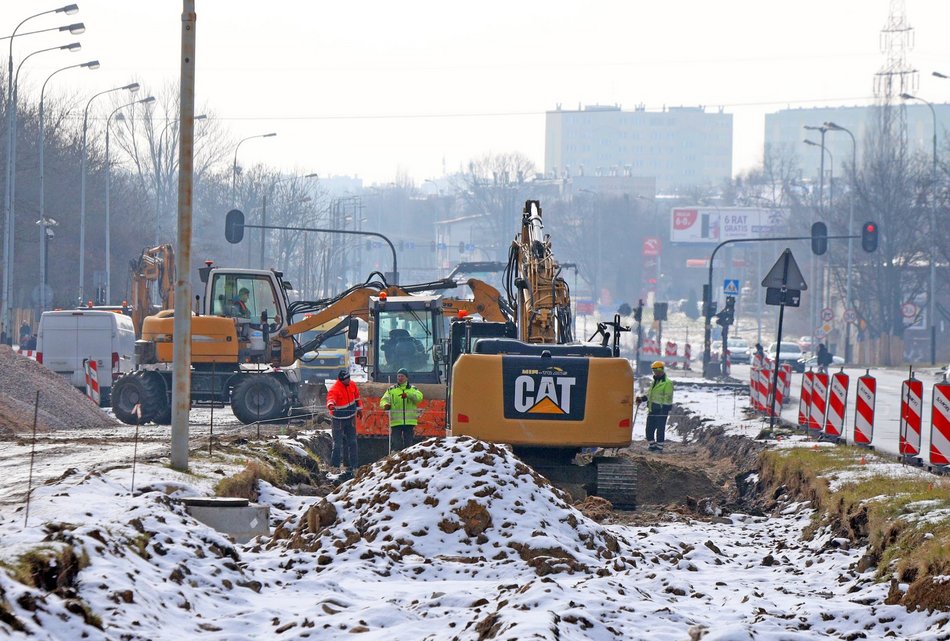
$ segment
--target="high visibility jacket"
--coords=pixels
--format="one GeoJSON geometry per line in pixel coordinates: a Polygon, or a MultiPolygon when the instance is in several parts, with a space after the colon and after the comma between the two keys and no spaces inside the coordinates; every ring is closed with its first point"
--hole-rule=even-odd
{"type": "Polygon", "coordinates": [[[327,395],[327,407],[331,414],[335,418],[341,419],[352,418],[362,406],[359,391],[355,383],[351,381],[345,382],[337,379],[331,387],[327,395]]]}
{"type": "Polygon", "coordinates": [[[647,394],[648,413],[657,414],[668,414],[672,406],[673,398],[673,385],[671,380],[665,375],[659,379],[654,378],[650,388],[647,394]]]}
{"type": "Polygon", "coordinates": [[[409,425],[415,426],[418,422],[418,404],[422,402],[423,396],[421,391],[407,383],[403,385],[395,385],[385,392],[380,400],[380,406],[390,405],[389,414],[390,426],[409,425]],[[401,398],[404,392],[407,398],[401,398]]]}

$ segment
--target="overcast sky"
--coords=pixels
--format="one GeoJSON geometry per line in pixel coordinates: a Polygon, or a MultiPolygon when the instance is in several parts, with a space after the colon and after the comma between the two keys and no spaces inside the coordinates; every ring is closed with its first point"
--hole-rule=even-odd
{"type": "MultiPolygon", "coordinates": [[[[311,0],[197,0],[197,103],[222,118],[235,139],[275,130],[278,137],[247,142],[240,149],[241,164],[263,162],[291,171],[358,175],[368,182],[388,183],[404,172],[418,183],[455,170],[469,159],[490,152],[522,151],[543,170],[544,111],[587,104],[620,104],[623,108],[703,105],[734,114],[734,172],[750,168],[760,161],[764,113],[787,107],[866,104],[872,97],[873,75],[885,62],[878,42],[888,14],[889,0],[669,0],[662,2],[623,0],[484,0],[478,2],[351,0],[342,3],[311,0]]],[[[77,0],[80,10],[76,16],[43,16],[28,22],[21,31],[84,21],[83,52],[38,54],[24,65],[20,91],[35,94],[51,70],[97,57],[103,65],[98,71],[74,70],[55,76],[47,95],[75,92],[83,96],[135,79],[150,87],[177,81],[180,67],[180,0],[77,0]]],[[[919,95],[935,102],[950,102],[950,82],[930,77],[934,69],[950,74],[950,3],[945,0],[906,0],[906,13],[916,37],[908,59],[920,72],[919,95]]],[[[54,0],[5,0],[0,3],[0,32],[9,34],[23,17],[60,5],[54,0]]],[[[67,42],[67,36],[44,34],[16,38],[14,61],[39,48],[67,42]]]]}

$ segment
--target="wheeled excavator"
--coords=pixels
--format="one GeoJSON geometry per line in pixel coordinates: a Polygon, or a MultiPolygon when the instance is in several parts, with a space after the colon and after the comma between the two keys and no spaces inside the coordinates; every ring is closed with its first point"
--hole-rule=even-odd
{"type": "Polygon", "coordinates": [[[465,340],[452,368],[449,416],[451,433],[511,445],[518,456],[550,480],[576,493],[580,490],[607,498],[617,507],[635,507],[636,466],[622,457],[594,455],[589,463],[581,454],[586,448],[602,452],[630,446],[634,403],[634,373],[628,360],[619,357],[619,332],[626,331],[616,316],[613,323],[600,324],[601,345],[575,343],[571,334],[570,293],[552,251],[550,237],[544,233],[540,202],[528,200],[523,211],[521,231],[512,244],[506,274],[506,290],[516,314],[517,338],[482,336],[465,340]],[[605,329],[613,326],[613,346],[608,345],[611,335],[605,329]]]}
{"type": "Polygon", "coordinates": [[[141,336],[144,319],[158,311],[172,309],[174,305],[174,291],[176,276],[174,248],[169,244],[163,244],[158,246],[144,249],[138,258],[130,262],[131,314],[137,338],[141,336]],[[153,290],[155,299],[162,301],[158,310],[153,305],[153,290]]]}
{"type": "MultiPolygon", "coordinates": [[[[474,299],[448,299],[434,292],[457,287],[456,281],[445,280],[413,285],[391,286],[378,274],[332,298],[316,301],[290,301],[287,294],[291,287],[279,271],[223,268],[207,263],[199,272],[205,289],[192,319],[192,404],[230,406],[236,418],[244,423],[280,420],[301,403],[302,388],[298,370],[293,365],[303,355],[318,349],[323,341],[344,331],[355,339],[357,317],[369,323],[368,365],[371,379],[364,385],[363,396],[370,405],[390,386],[399,368],[408,368],[412,382],[424,387],[427,398],[421,436],[440,436],[445,434],[443,340],[447,315],[455,315],[461,310],[492,320],[505,321],[505,305],[498,290],[478,280],[468,280],[474,299]],[[311,341],[302,339],[308,331],[335,320],[337,324],[311,341]]],[[[113,387],[113,406],[116,417],[127,423],[170,423],[172,382],[173,310],[166,310],[144,319],[141,339],[136,342],[137,371],[120,378],[113,387]]],[[[385,455],[388,430],[383,412],[368,411],[360,427],[360,435],[374,442],[365,448],[367,457],[385,455]]]]}

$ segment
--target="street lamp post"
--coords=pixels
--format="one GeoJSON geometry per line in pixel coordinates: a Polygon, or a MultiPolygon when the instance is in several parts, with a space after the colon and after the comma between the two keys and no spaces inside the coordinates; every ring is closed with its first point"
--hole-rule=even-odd
{"type": "Polygon", "coordinates": [[[78,5],[71,4],[31,15],[21,21],[10,35],[1,39],[9,39],[8,66],[8,89],[7,93],[8,119],[6,154],[6,174],[4,202],[4,212],[5,222],[3,232],[4,274],[0,297],[0,323],[12,330],[11,324],[9,298],[12,285],[11,275],[13,264],[12,250],[13,246],[13,183],[15,174],[14,167],[15,154],[14,149],[15,138],[16,108],[14,93],[13,45],[15,37],[54,31],[69,32],[75,35],[83,33],[85,29],[83,24],[79,23],[19,33],[19,29],[27,22],[36,17],[56,13],[72,15],[78,11],[78,5]]]}
{"type": "MultiPolygon", "coordinates": [[[[155,148],[153,159],[153,171],[155,178],[155,212],[154,247],[161,246],[161,223],[165,190],[165,176],[161,167],[162,159],[166,157],[162,150],[166,134],[171,124],[179,122],[177,117],[168,119],[165,125],[153,144],[155,148]]],[[[206,120],[208,115],[203,114],[194,116],[194,122],[206,120]]],[[[172,149],[178,146],[178,135],[176,132],[172,149]]],[[[168,159],[175,158],[174,151],[168,155],[168,159]]],[[[170,166],[173,166],[173,161],[169,160],[170,166]]]]}
{"type": "MultiPolygon", "coordinates": [[[[935,274],[936,244],[937,171],[938,161],[937,148],[937,119],[935,110],[932,103],[922,98],[905,93],[899,96],[904,100],[917,100],[927,105],[931,112],[933,120],[932,155],[931,209],[930,224],[930,283],[928,295],[929,320],[931,328],[931,365],[936,364],[936,329],[935,306],[936,279],[935,274]]],[[[934,72],[934,76],[941,78],[946,78],[942,73],[934,72]]]]}
{"type": "Polygon", "coordinates": [[[87,136],[88,122],[88,114],[91,104],[97,97],[121,90],[127,90],[134,94],[141,86],[136,82],[102,91],[95,94],[87,101],[84,111],[83,116],[80,168],[81,179],[80,184],[80,242],[78,304],[82,305],[84,301],[85,231],[86,193],[87,136]]]}
{"type": "Polygon", "coordinates": [[[231,202],[232,207],[236,206],[236,186],[237,164],[237,157],[240,146],[245,142],[252,139],[261,138],[266,138],[275,137],[277,134],[273,132],[270,133],[250,136],[242,139],[238,142],[235,148],[232,169],[231,202]]]}
{"type": "MultiPolygon", "coordinates": [[[[105,280],[106,284],[105,299],[105,305],[111,304],[111,214],[110,208],[111,200],[111,176],[110,153],[110,125],[113,118],[122,109],[138,104],[150,104],[156,100],[152,95],[143,99],[130,102],[113,110],[107,118],[106,127],[105,150],[106,179],[105,200],[105,280]]],[[[119,119],[124,119],[123,115],[119,113],[119,119]]]]}
{"type": "MultiPolygon", "coordinates": [[[[277,184],[296,179],[298,176],[291,176],[282,179],[278,179],[272,182],[269,188],[263,195],[261,223],[262,227],[261,230],[260,254],[259,259],[259,269],[264,269],[265,255],[265,245],[267,218],[266,213],[267,209],[267,199],[268,193],[272,193],[277,184]]],[[[302,177],[303,179],[318,178],[318,173],[312,173],[302,177]]]]}
{"type": "MultiPolygon", "coordinates": [[[[810,313],[809,320],[810,328],[809,335],[814,337],[818,327],[818,307],[823,297],[823,289],[821,279],[815,275],[819,270],[818,258],[812,253],[810,260],[812,278],[817,282],[815,294],[809,296],[810,304],[810,313]]],[[[805,125],[804,129],[810,131],[818,131],[820,135],[820,146],[822,150],[820,159],[819,184],[818,217],[825,218],[824,205],[824,159],[826,127],[805,125]]],[[[816,144],[812,142],[807,144],[816,144]]]]}
{"type": "Polygon", "coordinates": [[[39,219],[38,223],[40,227],[40,289],[38,306],[40,313],[46,310],[46,289],[47,279],[46,268],[47,260],[45,255],[46,251],[47,228],[48,224],[45,214],[45,159],[44,155],[45,143],[45,123],[44,108],[45,90],[48,83],[55,75],[63,71],[76,68],[87,68],[91,70],[99,69],[99,60],[93,60],[84,63],[63,67],[49,74],[42,85],[39,106],[39,136],[38,145],[39,167],[39,219]]]}
{"type": "MultiPolygon", "coordinates": [[[[833,122],[827,122],[823,124],[829,131],[840,131],[848,134],[851,140],[852,148],[851,179],[851,192],[849,196],[849,213],[847,233],[848,237],[848,246],[845,303],[846,315],[852,308],[851,290],[853,259],[851,234],[852,234],[854,210],[854,201],[856,193],[856,141],[852,131],[833,122]]],[[[851,365],[851,320],[846,317],[845,362],[851,365]]]]}

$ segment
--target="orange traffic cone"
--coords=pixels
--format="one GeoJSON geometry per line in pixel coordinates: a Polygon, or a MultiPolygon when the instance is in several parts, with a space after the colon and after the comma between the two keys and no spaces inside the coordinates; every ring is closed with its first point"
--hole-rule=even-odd
{"type": "Polygon", "coordinates": [[[866,459],[865,455],[862,455],[860,463],[862,465],[866,465],[866,459]]]}

